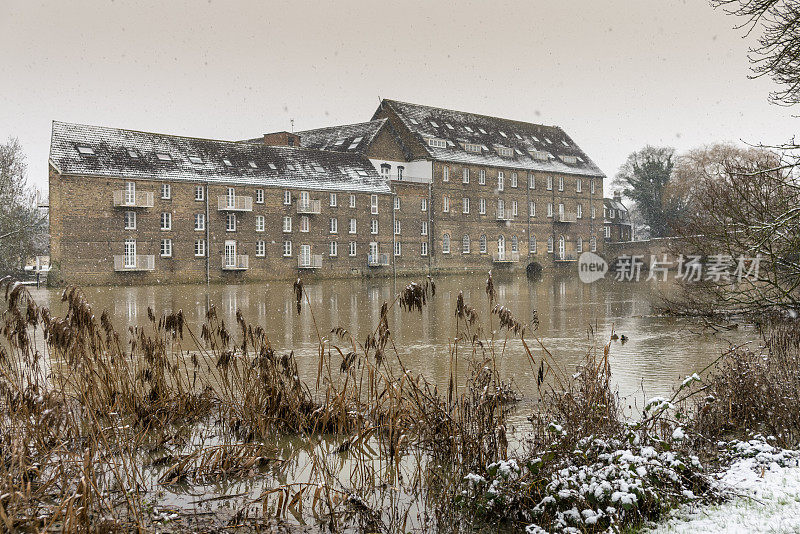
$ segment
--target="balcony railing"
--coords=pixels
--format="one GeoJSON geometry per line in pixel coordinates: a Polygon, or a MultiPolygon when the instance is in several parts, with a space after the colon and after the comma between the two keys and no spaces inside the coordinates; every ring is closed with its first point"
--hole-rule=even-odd
{"type": "Polygon", "coordinates": [[[493,263],[514,263],[519,262],[520,258],[519,252],[507,252],[503,253],[493,253],[493,263]]]}
{"type": "Polygon", "coordinates": [[[114,255],[114,270],[123,272],[126,271],[153,271],[155,266],[155,255],[114,255]]]}
{"type": "Polygon", "coordinates": [[[501,221],[508,221],[513,220],[512,210],[504,209],[506,210],[497,210],[496,216],[496,220],[501,221]]]}
{"type": "Polygon", "coordinates": [[[572,223],[576,222],[576,213],[556,213],[554,219],[555,222],[564,223],[572,223]]]}
{"type": "Polygon", "coordinates": [[[247,270],[249,267],[249,255],[222,255],[221,260],[222,270],[227,271],[238,271],[247,270]]]}
{"type": "Polygon", "coordinates": [[[297,202],[297,214],[321,214],[321,200],[310,200],[306,202],[297,202]]]}
{"type": "Polygon", "coordinates": [[[389,254],[387,253],[381,253],[377,254],[368,254],[368,266],[373,267],[381,267],[390,265],[389,254]]]}
{"type": "Polygon", "coordinates": [[[149,208],[154,206],[154,193],[145,191],[136,191],[132,196],[125,190],[117,190],[113,192],[113,201],[114,207],[125,208],[149,208]]]}
{"type": "Polygon", "coordinates": [[[576,262],[577,258],[575,254],[569,253],[556,253],[553,259],[557,262],[576,262]]]}
{"type": "Polygon", "coordinates": [[[253,197],[247,196],[241,196],[229,197],[226,195],[222,195],[218,197],[218,211],[245,211],[247,212],[252,211],[253,197]]]}
{"type": "Polygon", "coordinates": [[[322,255],[299,255],[298,258],[298,268],[303,269],[320,269],[322,266],[322,255]]]}

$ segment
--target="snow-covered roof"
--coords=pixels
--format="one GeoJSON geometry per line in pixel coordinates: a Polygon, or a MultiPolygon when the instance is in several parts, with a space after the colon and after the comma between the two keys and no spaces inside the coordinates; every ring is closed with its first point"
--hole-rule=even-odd
{"type": "Polygon", "coordinates": [[[301,139],[301,143],[303,147],[346,152],[364,152],[365,148],[369,146],[382,127],[386,124],[387,119],[379,119],[374,121],[295,132],[301,139]]]}
{"type": "Polygon", "coordinates": [[[615,199],[611,198],[604,198],[603,201],[606,208],[611,209],[621,210],[627,212],[627,208],[619,201],[615,199]]]}
{"type": "Polygon", "coordinates": [[[384,99],[373,117],[379,117],[383,108],[387,107],[395,112],[406,128],[417,137],[433,159],[458,163],[517,168],[524,170],[564,173],[598,177],[606,176],[597,166],[561,128],[432,107],[384,99]]]}
{"type": "Polygon", "coordinates": [[[164,180],[187,181],[202,181],[318,190],[390,193],[389,182],[378,174],[367,158],[357,153],[347,153],[292,147],[275,147],[262,144],[203,139],[53,121],[49,161],[63,174],[104,176],[164,180]]]}

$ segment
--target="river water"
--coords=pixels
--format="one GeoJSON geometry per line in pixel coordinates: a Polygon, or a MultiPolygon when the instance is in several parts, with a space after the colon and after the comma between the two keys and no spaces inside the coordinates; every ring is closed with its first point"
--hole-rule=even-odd
{"type": "MultiPolygon", "coordinates": [[[[610,355],[612,377],[627,405],[641,407],[643,399],[668,394],[686,376],[702,369],[730,345],[757,339],[754,330],[746,326],[722,333],[703,328],[696,320],[657,316],[652,309],[667,286],[606,280],[584,285],[576,276],[547,276],[535,282],[519,275],[509,276],[495,275],[494,282],[498,302],[508,307],[520,322],[529,323],[538,314],[539,328],[529,330],[527,338],[537,364],[543,353],[532,336],[538,337],[562,369],[571,373],[592,344],[591,331],[601,345],[608,341],[612,330],[629,338],[628,342],[612,341],[610,355]]],[[[318,335],[329,338],[332,327],[346,327],[360,343],[375,329],[382,304],[404,288],[412,279],[360,279],[307,281],[304,285],[311,303],[297,316],[291,281],[236,285],[167,285],[128,287],[89,287],[82,289],[98,316],[102,309],[111,311],[118,331],[126,333],[128,325],[146,325],[149,307],[158,315],[182,309],[190,326],[199,334],[199,326],[211,304],[234,331],[236,309],[250,322],[264,326],[274,347],[280,351],[294,350],[304,374],[313,375],[317,360],[318,335]]],[[[461,275],[436,278],[436,293],[421,313],[403,311],[396,305],[390,313],[389,327],[400,358],[406,367],[441,385],[447,384],[449,373],[449,347],[455,335],[454,309],[457,296],[462,291],[467,304],[476,308],[485,334],[489,335],[489,307],[485,290],[486,275],[461,275]]],[[[502,376],[512,379],[523,395],[535,391],[536,373],[520,342],[511,340],[498,360],[502,376]]],[[[35,300],[63,313],[59,289],[32,289],[35,300]]],[[[498,317],[491,317],[496,329],[498,317]]]]}

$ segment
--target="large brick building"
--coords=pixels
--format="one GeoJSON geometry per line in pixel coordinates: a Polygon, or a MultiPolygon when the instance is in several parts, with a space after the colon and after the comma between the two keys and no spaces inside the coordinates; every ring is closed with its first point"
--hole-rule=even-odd
{"type": "Polygon", "coordinates": [[[51,250],[54,279],[86,283],[148,283],[160,281],[249,280],[294,277],[301,271],[312,271],[324,276],[340,276],[505,269],[520,270],[536,262],[546,268],[573,263],[582,250],[602,250],[603,173],[562,129],[384,99],[369,122],[292,133],[278,132],[239,142],[198,139],[54,122],[50,158],[51,250]]]}
{"type": "Polygon", "coordinates": [[[603,173],[569,136],[559,128],[383,99],[370,122],[308,131],[298,133],[304,146],[343,152],[358,152],[368,157],[378,171],[390,181],[395,195],[396,241],[394,248],[397,271],[414,271],[423,266],[439,271],[485,270],[493,266],[518,270],[535,262],[544,266],[569,265],[582,250],[602,250],[603,173]]]}
{"type": "Polygon", "coordinates": [[[52,276],[55,280],[88,284],[214,281],[228,281],[294,277],[299,271],[318,272],[328,276],[361,274],[390,269],[392,238],[392,196],[387,180],[381,178],[369,161],[359,154],[200,139],[54,122],[51,139],[49,190],[52,276]]]}

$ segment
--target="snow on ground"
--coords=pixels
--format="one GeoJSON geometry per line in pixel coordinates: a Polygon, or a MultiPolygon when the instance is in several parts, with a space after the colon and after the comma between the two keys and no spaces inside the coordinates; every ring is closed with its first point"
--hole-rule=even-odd
{"type": "Polygon", "coordinates": [[[731,499],[718,505],[707,506],[699,505],[687,505],[673,513],[670,519],[645,531],[653,534],[660,533],[800,533],[800,469],[797,452],[776,449],[761,441],[754,440],[750,442],[738,442],[738,451],[734,453],[739,459],[735,460],[728,469],[719,475],[720,487],[728,490],[731,499]]]}

